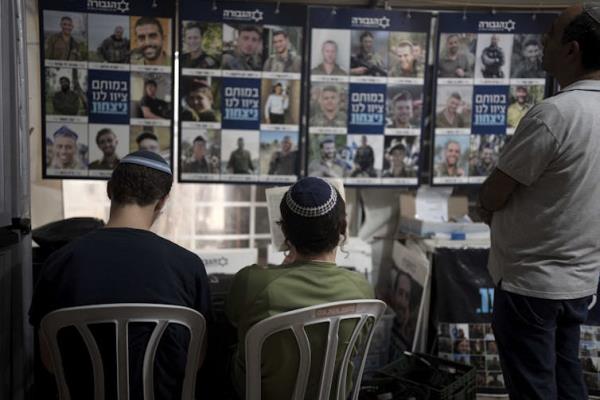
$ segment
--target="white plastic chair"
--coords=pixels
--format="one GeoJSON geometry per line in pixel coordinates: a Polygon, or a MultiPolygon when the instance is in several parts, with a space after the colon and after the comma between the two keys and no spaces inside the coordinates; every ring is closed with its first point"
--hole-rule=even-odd
{"type": "Polygon", "coordinates": [[[352,352],[367,321],[371,319],[372,323],[365,332],[366,336],[366,343],[362,353],[356,355],[360,360],[360,365],[354,386],[352,399],[357,400],[367,354],[374,331],[375,325],[385,310],[386,306],[384,302],[377,300],[355,300],[328,303],[286,312],[270,317],[255,324],[248,330],[245,340],[246,378],[246,400],[261,400],[261,360],[263,344],[267,338],[278,332],[289,330],[293,332],[299,347],[299,366],[292,400],[303,400],[307,387],[311,363],[311,352],[309,340],[305,328],[308,326],[328,322],[329,326],[325,357],[323,363],[322,374],[319,384],[319,395],[318,400],[329,400],[334,374],[338,343],[340,323],[344,320],[353,319],[357,321],[344,355],[337,374],[337,387],[336,400],[347,400],[346,387],[347,372],[349,363],[353,357],[352,352]]]}
{"type": "Polygon", "coordinates": [[[194,398],[196,375],[200,364],[206,328],[205,318],[198,312],[185,306],[127,303],[84,306],[60,309],[50,313],[42,319],[40,329],[49,347],[50,358],[57,383],[60,400],[70,400],[70,394],[66,381],[57,339],[58,332],[65,327],[74,326],[83,338],[91,358],[94,378],[94,400],[105,400],[104,373],[102,358],[97,343],[88,326],[92,324],[111,323],[115,325],[116,330],[117,390],[119,400],[129,400],[129,362],[128,339],[128,324],[143,322],[156,323],[147,345],[143,362],[143,392],[145,400],[154,400],[154,381],[153,377],[155,356],[161,338],[169,324],[177,324],[185,326],[190,332],[190,336],[185,373],[182,390],[182,399],[188,400],[194,398]]]}

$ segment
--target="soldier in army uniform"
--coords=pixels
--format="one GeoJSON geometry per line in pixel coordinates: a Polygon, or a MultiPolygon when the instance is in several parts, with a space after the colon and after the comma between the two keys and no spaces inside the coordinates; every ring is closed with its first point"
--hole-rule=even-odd
{"type": "Polygon", "coordinates": [[[250,151],[244,149],[244,139],[241,137],[239,137],[237,142],[238,148],[231,152],[226,169],[228,173],[239,174],[250,174],[254,172],[254,167],[252,163],[250,151]]]}
{"type": "Polygon", "coordinates": [[[45,59],[58,60],[82,61],[83,57],[80,50],[80,43],[75,40],[72,36],[73,26],[72,18],[68,16],[62,16],[60,23],[61,31],[51,35],[47,38],[45,46],[45,59]]]}
{"type": "Polygon", "coordinates": [[[367,138],[365,134],[361,138],[361,146],[358,147],[354,158],[354,169],[351,174],[351,177],[376,177],[377,175],[374,166],[375,157],[373,148],[367,143],[367,138]]]}
{"type": "Polygon", "coordinates": [[[310,119],[310,126],[319,127],[346,127],[347,123],[347,114],[339,109],[340,97],[337,87],[333,86],[326,86],[321,91],[319,97],[319,109],[310,119]]]}
{"type": "Polygon", "coordinates": [[[414,56],[414,48],[412,43],[408,41],[402,41],[397,46],[395,50],[395,54],[398,60],[391,68],[389,72],[389,77],[422,77],[423,73],[417,60],[414,56]]]}
{"type": "Polygon", "coordinates": [[[291,139],[289,136],[285,136],[282,140],[281,145],[281,149],[274,152],[271,157],[268,174],[271,175],[294,175],[297,169],[298,151],[293,149],[293,144],[291,139]]]}
{"type": "Polygon", "coordinates": [[[501,68],[504,64],[505,61],[503,49],[498,46],[499,38],[495,35],[491,35],[491,41],[490,46],[486,47],[483,51],[481,57],[482,62],[484,67],[482,69],[482,74],[484,78],[503,78],[504,74],[501,68]]]}
{"type": "Polygon", "coordinates": [[[61,115],[78,115],[81,106],[80,97],[77,93],[70,88],[70,80],[64,76],[59,79],[61,90],[55,93],[52,98],[52,103],[54,111],[54,114],[61,115]]]}
{"type": "Polygon", "coordinates": [[[57,169],[82,170],[86,168],[85,164],[79,159],[78,152],[79,148],[77,143],[78,137],[77,133],[65,126],[61,126],[53,135],[54,142],[53,147],[53,158],[50,167],[57,169]]]}
{"type": "Polygon", "coordinates": [[[332,40],[328,40],[323,43],[321,48],[322,58],[323,61],[321,63],[311,70],[311,74],[316,75],[348,75],[347,71],[344,70],[336,63],[337,59],[337,55],[338,47],[336,42],[332,40]]]}
{"type": "Polygon", "coordinates": [[[162,47],[165,39],[163,29],[160,23],[156,18],[150,17],[141,17],[136,22],[134,28],[138,47],[134,49],[131,55],[131,64],[154,65],[163,65],[167,66],[171,65],[171,58],[162,47]]]}
{"type": "Polygon", "coordinates": [[[402,91],[393,97],[391,110],[393,118],[389,127],[393,128],[406,129],[417,128],[411,122],[413,115],[413,101],[410,92],[406,91],[402,91]]]}
{"type": "Polygon", "coordinates": [[[124,35],[124,28],[118,25],[115,29],[113,34],[104,40],[98,48],[97,53],[102,60],[111,63],[129,63],[129,57],[130,41],[124,35]]]}
{"type": "Polygon", "coordinates": [[[182,168],[182,172],[187,173],[218,173],[218,169],[219,159],[213,155],[207,154],[207,143],[205,138],[201,135],[198,135],[193,141],[192,156],[193,160],[185,163],[182,168]]]}
{"type": "Polygon", "coordinates": [[[445,146],[444,154],[446,159],[437,165],[435,169],[437,177],[462,177],[465,173],[464,169],[459,166],[461,151],[460,145],[457,141],[453,140],[448,140],[445,146]]]}
{"type": "Polygon", "coordinates": [[[261,57],[262,39],[262,28],[251,25],[244,25],[238,28],[238,35],[235,49],[231,52],[224,52],[222,60],[222,69],[227,70],[261,71],[262,67],[261,57]]]}
{"type": "Polygon", "coordinates": [[[116,167],[120,160],[116,152],[116,149],[118,145],[118,139],[113,131],[109,128],[104,128],[97,132],[96,141],[98,148],[102,151],[103,155],[102,159],[93,161],[89,165],[89,170],[112,170],[116,167]]]}
{"type": "Polygon", "coordinates": [[[194,22],[184,25],[183,37],[188,51],[182,55],[180,60],[182,68],[214,69],[220,67],[219,61],[204,52],[202,48],[203,30],[200,24],[194,22]]]}
{"type": "Polygon", "coordinates": [[[352,75],[365,76],[387,76],[387,72],[385,69],[385,65],[384,61],[380,55],[374,52],[374,37],[372,33],[367,30],[360,35],[360,47],[359,52],[351,57],[351,69],[350,71],[352,75]]]}
{"type": "Polygon", "coordinates": [[[263,70],[269,72],[280,72],[298,73],[301,71],[302,61],[301,57],[292,49],[290,49],[290,44],[287,32],[281,30],[274,33],[272,42],[274,51],[265,62],[263,70]]]}
{"type": "Polygon", "coordinates": [[[340,159],[337,156],[334,139],[329,136],[320,142],[320,159],[313,159],[308,166],[308,171],[310,176],[324,177],[341,178],[346,176],[346,164],[340,159]]]}

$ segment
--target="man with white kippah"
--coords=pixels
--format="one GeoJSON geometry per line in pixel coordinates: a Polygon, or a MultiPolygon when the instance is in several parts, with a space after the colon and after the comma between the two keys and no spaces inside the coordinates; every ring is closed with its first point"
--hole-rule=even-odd
{"type": "MultiPolygon", "coordinates": [[[[226,304],[226,314],[238,332],[238,347],[234,356],[232,375],[236,389],[243,398],[245,377],[244,344],[245,336],[250,327],[269,316],[309,306],[336,301],[374,298],[373,289],[361,274],[337,267],[335,261],[337,248],[346,233],[346,214],[344,201],[333,186],[321,178],[309,177],[300,180],[288,190],[280,205],[282,218],[280,224],[290,250],[282,266],[249,266],[238,272],[234,278],[226,304]]],[[[283,332],[268,339],[263,349],[262,372],[262,400],[291,399],[296,377],[299,356],[296,342],[289,332],[283,332]]],[[[324,355],[321,337],[327,336],[327,329],[323,325],[306,328],[313,347],[313,355],[324,355]]],[[[305,398],[316,399],[319,395],[315,391],[321,371],[316,365],[310,370],[308,388],[305,398]]],[[[353,321],[344,321],[341,326],[338,351],[348,342],[354,325],[353,321]]],[[[352,384],[352,368],[348,369],[348,390],[352,384]]],[[[335,394],[335,386],[331,392],[335,394]]]]}
{"type": "Polygon", "coordinates": [[[591,296],[597,292],[600,262],[600,188],[598,172],[600,168],[600,114],[600,3],[570,6],[554,22],[544,38],[543,68],[560,83],[561,91],[533,106],[520,121],[512,139],[502,150],[496,167],[482,186],[479,197],[482,217],[491,227],[491,246],[488,268],[496,285],[492,324],[506,385],[511,399],[588,399],[579,357],[580,325],[586,322],[591,296]]]}
{"type": "MultiPolygon", "coordinates": [[[[108,196],[111,200],[110,216],[105,228],[94,231],[70,243],[51,255],[44,266],[36,286],[29,314],[31,325],[38,326],[45,315],[60,308],[107,303],[150,303],[179,305],[196,309],[211,323],[209,287],[205,268],[201,259],[196,255],[150,231],[151,227],[164,208],[173,180],[172,170],[160,155],[147,151],[137,151],[122,158],[113,173],[107,187],[108,196]]],[[[171,325],[162,336],[154,372],[155,397],[162,399],[181,399],[181,389],[187,354],[187,330],[171,325]]],[[[93,395],[91,368],[85,350],[81,351],[79,335],[64,332],[67,345],[63,347],[63,361],[72,399],[92,399],[93,395]]],[[[143,351],[130,352],[131,399],[143,399],[141,375],[143,351]]],[[[148,326],[131,326],[129,334],[131,349],[144,349],[151,331],[148,326]]],[[[45,365],[49,366],[46,346],[40,336],[40,353],[45,365]]],[[[114,339],[114,335],[97,335],[100,344],[114,339]]],[[[112,393],[112,380],[108,380],[108,390],[112,393]]]]}

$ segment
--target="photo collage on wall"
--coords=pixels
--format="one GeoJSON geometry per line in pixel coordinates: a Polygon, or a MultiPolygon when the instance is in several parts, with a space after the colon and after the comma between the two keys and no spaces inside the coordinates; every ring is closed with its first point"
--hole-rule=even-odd
{"type": "Polygon", "coordinates": [[[379,186],[384,185],[417,186],[422,128],[425,75],[431,14],[380,10],[335,10],[315,7],[310,9],[310,86],[308,114],[307,176],[343,178],[346,185],[379,186]]]}
{"type": "Polygon", "coordinates": [[[186,0],[181,2],[180,89],[179,109],[180,125],[179,146],[180,180],[190,182],[295,182],[300,168],[300,122],[302,94],[303,44],[303,29],[307,8],[294,6],[254,5],[237,3],[217,4],[186,0]]]}
{"type": "Polygon", "coordinates": [[[127,0],[116,2],[73,0],[54,1],[41,0],[40,7],[42,101],[44,140],[44,178],[77,178],[106,179],[122,157],[131,152],[142,149],[157,152],[172,164],[173,120],[173,26],[175,10],[173,1],[156,0],[151,8],[143,0],[127,0]]]}
{"type": "Polygon", "coordinates": [[[434,105],[435,129],[432,163],[432,184],[481,184],[496,166],[500,150],[514,132],[520,120],[530,108],[545,97],[546,75],[542,68],[543,36],[555,18],[554,14],[441,13],[439,17],[438,44],[436,66],[436,85],[434,105]]]}

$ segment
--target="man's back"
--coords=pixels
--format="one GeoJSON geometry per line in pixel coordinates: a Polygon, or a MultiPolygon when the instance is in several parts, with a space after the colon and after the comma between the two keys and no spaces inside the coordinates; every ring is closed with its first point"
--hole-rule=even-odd
{"type": "Polygon", "coordinates": [[[600,168],[600,137],[594,129],[600,125],[600,82],[587,80],[574,83],[556,95],[533,107],[521,121],[513,139],[504,147],[497,168],[520,183],[503,209],[494,212],[492,223],[492,247],[490,257],[490,270],[495,282],[502,278],[502,287],[519,294],[550,299],[561,299],[585,297],[596,292],[598,281],[598,267],[600,263],[600,189],[598,172],[600,168]]]}
{"type": "MultiPolygon", "coordinates": [[[[35,291],[30,312],[31,323],[37,327],[47,313],[60,308],[94,304],[117,303],[148,303],[180,305],[196,309],[208,318],[210,298],[206,273],[201,260],[194,254],[146,230],[123,228],[104,228],[85,236],[53,254],[46,263],[35,291]]],[[[159,348],[155,373],[155,387],[158,391],[157,398],[166,399],[181,397],[179,393],[184,371],[188,336],[185,330],[172,327],[167,330],[159,348]]],[[[64,347],[67,378],[74,384],[72,398],[91,398],[90,390],[91,384],[89,362],[80,358],[82,353],[76,335],[68,335],[68,347],[64,347]]],[[[150,330],[147,326],[130,327],[130,346],[137,350],[130,354],[132,399],[141,398],[141,355],[150,330]]],[[[102,349],[102,343],[110,345],[110,334],[100,333],[98,338],[102,349]]]]}

